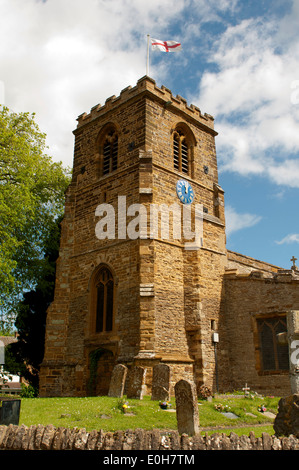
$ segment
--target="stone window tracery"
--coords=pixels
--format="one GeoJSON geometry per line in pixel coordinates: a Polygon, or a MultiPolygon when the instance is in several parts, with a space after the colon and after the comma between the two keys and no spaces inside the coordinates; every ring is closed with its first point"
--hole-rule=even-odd
{"type": "Polygon", "coordinates": [[[181,172],[188,174],[189,172],[189,147],[188,142],[185,135],[182,130],[178,129],[174,131],[173,138],[173,155],[174,169],[181,172]]]}
{"type": "Polygon", "coordinates": [[[257,323],[259,343],[260,351],[261,371],[264,372],[287,370],[289,369],[289,359],[288,346],[279,344],[277,337],[277,333],[287,332],[286,320],[285,317],[274,317],[270,318],[261,318],[257,319],[257,323]]]}
{"type": "Polygon", "coordinates": [[[190,126],[183,121],[178,123],[171,129],[172,140],[173,166],[174,170],[194,178],[194,150],[197,144],[196,138],[190,126]]]}
{"type": "Polygon", "coordinates": [[[105,175],[117,169],[118,163],[118,134],[114,128],[110,128],[108,132],[106,133],[103,144],[102,157],[102,174],[105,175]]]}
{"type": "Polygon", "coordinates": [[[102,267],[98,273],[96,277],[94,286],[95,292],[94,300],[95,304],[95,316],[94,327],[96,333],[109,332],[113,330],[114,320],[114,289],[115,285],[112,273],[107,267],[102,267]]]}

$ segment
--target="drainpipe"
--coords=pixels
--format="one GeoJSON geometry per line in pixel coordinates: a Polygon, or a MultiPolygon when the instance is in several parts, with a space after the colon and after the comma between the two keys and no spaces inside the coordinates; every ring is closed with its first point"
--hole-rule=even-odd
{"type": "Polygon", "coordinates": [[[219,334],[215,332],[213,332],[212,337],[212,341],[214,345],[215,364],[216,382],[216,388],[218,394],[219,392],[218,373],[218,366],[217,349],[217,345],[219,341],[219,334]]]}

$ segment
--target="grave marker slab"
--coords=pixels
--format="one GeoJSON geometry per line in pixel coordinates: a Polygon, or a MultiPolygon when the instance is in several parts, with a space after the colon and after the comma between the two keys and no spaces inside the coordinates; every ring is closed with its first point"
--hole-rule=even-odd
{"type": "Polygon", "coordinates": [[[196,389],[195,384],[189,381],[185,380],[181,380],[175,384],[176,411],[177,418],[178,432],[181,434],[185,433],[189,435],[196,435],[199,431],[199,417],[197,399],[196,389]]]}
{"type": "Polygon", "coordinates": [[[127,397],[129,398],[142,399],[144,394],[145,379],[146,369],[142,367],[138,366],[134,366],[129,372],[128,380],[128,384],[127,397]]]}
{"type": "Polygon", "coordinates": [[[21,400],[19,399],[14,399],[6,397],[0,397],[0,425],[4,425],[8,426],[9,424],[18,425],[19,423],[21,400]]]}
{"type": "Polygon", "coordinates": [[[108,396],[113,397],[120,397],[120,399],[123,395],[126,377],[127,375],[127,367],[121,364],[119,364],[114,367],[112,374],[110,385],[109,389],[108,396]]]}
{"type": "Polygon", "coordinates": [[[159,401],[166,401],[169,399],[170,379],[170,367],[165,364],[159,364],[153,367],[152,390],[152,395],[151,399],[159,401]]]}

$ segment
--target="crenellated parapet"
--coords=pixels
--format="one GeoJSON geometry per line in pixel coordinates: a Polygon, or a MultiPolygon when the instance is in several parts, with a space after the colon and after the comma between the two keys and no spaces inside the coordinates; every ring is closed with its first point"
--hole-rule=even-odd
{"type": "Polygon", "coordinates": [[[165,107],[179,110],[198,122],[198,121],[206,128],[215,135],[217,135],[216,131],[214,131],[214,117],[206,113],[202,114],[201,110],[196,106],[192,104],[188,105],[187,100],[179,95],[174,96],[170,90],[164,86],[158,87],[153,79],[147,76],[145,76],[138,80],[136,87],[129,86],[123,89],[118,97],[114,95],[107,98],[104,105],[98,104],[91,108],[90,112],[81,114],[77,119],[78,123],[77,128],[81,127],[100,117],[109,111],[125,103],[134,98],[142,92],[148,94],[162,102],[165,107]]]}

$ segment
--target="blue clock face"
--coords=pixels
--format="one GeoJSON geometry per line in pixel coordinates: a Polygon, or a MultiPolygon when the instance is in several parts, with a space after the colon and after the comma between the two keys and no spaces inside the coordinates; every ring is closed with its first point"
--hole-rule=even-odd
{"type": "Polygon", "coordinates": [[[184,180],[179,180],[176,186],[177,194],[181,202],[185,204],[190,204],[193,202],[195,194],[189,182],[184,180]]]}

